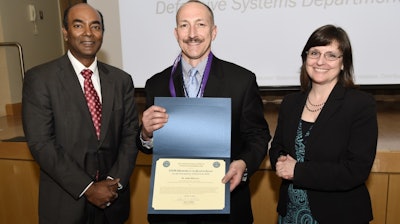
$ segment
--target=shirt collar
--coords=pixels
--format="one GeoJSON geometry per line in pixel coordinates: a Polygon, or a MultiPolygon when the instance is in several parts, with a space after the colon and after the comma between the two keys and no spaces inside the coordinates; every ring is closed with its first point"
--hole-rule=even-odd
{"type": "Polygon", "coordinates": [[[74,69],[76,74],[80,74],[83,69],[88,69],[92,70],[94,74],[98,74],[97,67],[97,57],[95,57],[95,59],[92,64],[88,67],[86,67],[74,57],[70,51],[71,50],[68,50],[67,55],[74,69]]]}
{"type": "MultiPolygon", "coordinates": [[[[192,69],[191,65],[188,63],[182,58],[181,62],[182,66],[183,75],[188,76],[190,69],[192,69]]],[[[200,62],[196,67],[196,68],[201,76],[202,77],[204,73],[207,62],[207,58],[206,58],[200,62]]]]}

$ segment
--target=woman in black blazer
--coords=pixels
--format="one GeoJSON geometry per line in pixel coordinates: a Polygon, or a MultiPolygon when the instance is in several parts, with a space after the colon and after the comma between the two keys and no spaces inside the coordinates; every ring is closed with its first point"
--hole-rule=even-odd
{"type": "Polygon", "coordinates": [[[301,54],[303,62],[300,75],[301,91],[285,97],[281,105],[276,132],[269,151],[272,167],[282,180],[278,205],[279,223],[317,223],[348,224],[367,223],[373,219],[370,197],[365,182],[368,177],[376,155],[377,135],[377,128],[376,105],[373,97],[356,89],[353,80],[353,68],[351,44],[346,33],[342,28],[331,25],[326,25],[315,30],[308,40],[301,54]]]}

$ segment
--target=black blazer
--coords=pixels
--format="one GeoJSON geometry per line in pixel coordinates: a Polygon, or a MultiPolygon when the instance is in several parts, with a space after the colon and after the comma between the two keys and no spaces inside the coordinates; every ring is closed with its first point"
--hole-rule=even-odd
{"type": "MultiPolygon", "coordinates": [[[[243,159],[246,163],[250,177],[259,167],[266,155],[268,148],[268,142],[271,139],[268,126],[263,113],[263,104],[259,92],[255,77],[253,73],[235,64],[220,60],[214,56],[212,63],[208,81],[205,88],[203,97],[222,97],[231,98],[232,102],[231,160],[243,159]]],[[[230,220],[232,224],[245,224],[253,222],[253,218],[251,208],[249,187],[248,182],[240,185],[231,193],[231,216],[230,220]]],[[[145,86],[147,107],[153,105],[154,101],[154,97],[159,96],[170,97],[169,82],[172,66],[148,79],[145,86]]],[[[178,97],[184,97],[184,91],[181,64],[179,64],[173,76],[175,90],[178,97]]],[[[146,153],[151,153],[151,150],[147,150],[142,147],[138,137],[138,148],[146,153]]],[[[221,217],[213,217],[201,216],[197,219],[204,219],[217,220],[221,217]]],[[[163,216],[160,220],[166,220],[163,216]]],[[[226,218],[225,221],[229,221],[229,217],[226,218]]],[[[150,217],[150,221],[155,220],[150,217]]]]}
{"type": "MultiPolygon", "coordinates": [[[[311,211],[319,223],[346,224],[365,223],[373,219],[369,193],[365,185],[375,158],[377,142],[377,127],[376,104],[372,96],[353,89],[347,89],[339,85],[336,85],[315,122],[308,140],[307,139],[304,163],[297,163],[295,167],[293,183],[295,187],[307,190],[311,211]]],[[[296,132],[306,100],[308,93],[301,92],[286,96],[282,102],[276,130],[269,152],[271,163],[273,170],[281,152],[285,151],[295,158],[295,142],[296,132]]],[[[278,209],[279,214],[284,216],[286,212],[288,186],[291,181],[283,180],[281,185],[278,209]]]]}
{"type": "Polygon", "coordinates": [[[129,187],[129,180],[135,165],[137,150],[135,143],[138,126],[137,112],[134,102],[134,89],[131,76],[117,68],[98,62],[98,68],[101,82],[102,104],[102,122],[100,139],[98,141],[82,89],[71,63],[66,54],[60,58],[48,63],[33,68],[26,73],[23,86],[22,113],[23,126],[30,151],[40,167],[39,218],[41,223],[83,223],[86,198],[79,196],[92,180],[95,170],[99,169],[103,178],[107,176],[119,178],[123,188],[119,193],[119,198],[109,207],[105,209],[106,215],[111,223],[121,223],[128,218],[130,198],[129,187]]]}

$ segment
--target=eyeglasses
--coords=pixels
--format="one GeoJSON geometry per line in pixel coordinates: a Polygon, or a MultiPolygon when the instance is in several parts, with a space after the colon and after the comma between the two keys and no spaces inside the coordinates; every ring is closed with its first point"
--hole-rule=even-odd
{"type": "MultiPolygon", "coordinates": [[[[331,61],[335,61],[340,58],[344,56],[342,55],[336,55],[335,53],[329,52],[325,52],[323,55],[326,60],[331,61]]],[[[308,58],[315,59],[319,59],[322,53],[316,50],[311,50],[313,51],[306,51],[308,58]]]]}

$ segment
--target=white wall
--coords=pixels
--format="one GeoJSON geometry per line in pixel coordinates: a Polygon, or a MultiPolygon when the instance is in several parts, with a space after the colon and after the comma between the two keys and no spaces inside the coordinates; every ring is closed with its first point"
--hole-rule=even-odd
{"type": "MultiPolygon", "coordinates": [[[[5,49],[0,47],[0,97],[0,116],[6,115],[5,114],[5,106],[6,102],[8,102],[11,96],[10,97],[9,79],[8,74],[8,68],[6,65],[7,60],[6,55],[6,51],[5,49]]],[[[1,12],[0,14],[0,40],[4,39],[3,38],[3,30],[1,25],[2,23],[1,12]]]]}
{"type": "Polygon", "coordinates": [[[103,39],[103,43],[102,47],[97,56],[100,61],[104,62],[119,68],[122,68],[122,61],[121,38],[119,8],[118,1],[114,0],[111,3],[110,0],[95,0],[95,5],[93,0],[86,1],[97,9],[103,14],[104,20],[105,30],[103,39]]]}
{"type": "MultiPolygon", "coordinates": [[[[22,45],[24,58],[25,70],[37,65],[53,59],[62,55],[64,53],[61,32],[61,26],[59,5],[58,1],[50,0],[0,0],[0,42],[17,42],[22,45]],[[36,22],[37,32],[34,32],[35,24],[28,19],[28,4],[34,4],[36,8],[37,18],[36,22]],[[39,18],[39,11],[43,11],[43,18],[39,18]]],[[[19,65],[19,60],[16,47],[0,47],[0,116],[5,116],[5,104],[12,104],[21,102],[22,93],[22,78],[19,65]]]]}

